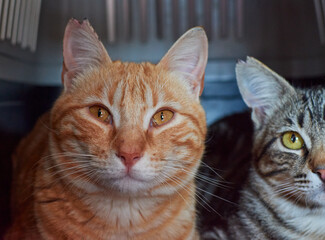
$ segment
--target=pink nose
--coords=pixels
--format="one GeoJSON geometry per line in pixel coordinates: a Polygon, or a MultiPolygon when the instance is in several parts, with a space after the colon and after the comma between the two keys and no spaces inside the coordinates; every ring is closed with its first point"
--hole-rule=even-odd
{"type": "Polygon", "coordinates": [[[121,160],[124,165],[128,168],[130,168],[141,158],[141,154],[137,152],[132,153],[124,152],[120,151],[117,155],[121,160]]]}
{"type": "Polygon", "coordinates": [[[325,169],[319,169],[321,170],[317,170],[317,173],[321,179],[321,180],[325,182],[325,169]]]}

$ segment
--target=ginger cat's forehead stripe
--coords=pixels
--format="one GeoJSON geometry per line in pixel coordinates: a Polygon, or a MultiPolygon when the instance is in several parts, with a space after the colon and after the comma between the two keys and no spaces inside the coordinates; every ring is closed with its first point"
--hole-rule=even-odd
{"type": "Polygon", "coordinates": [[[156,106],[157,104],[156,95],[157,94],[153,93],[151,86],[147,83],[144,82],[145,92],[144,90],[145,95],[145,99],[144,100],[147,104],[148,108],[152,108],[156,106]]]}
{"type": "Polygon", "coordinates": [[[124,82],[122,81],[118,82],[117,87],[116,86],[114,93],[112,89],[109,95],[112,95],[113,97],[112,104],[110,105],[115,106],[121,105],[120,104],[121,100],[122,102],[124,91],[124,87],[125,89],[124,83],[124,82]]]}
{"type": "MultiPolygon", "coordinates": [[[[114,97],[116,92],[119,85],[119,82],[113,82],[115,83],[111,84],[110,88],[109,86],[108,88],[107,85],[105,90],[107,93],[109,104],[112,105],[114,104],[114,97]]],[[[104,82],[110,81],[108,80],[104,82]]]]}

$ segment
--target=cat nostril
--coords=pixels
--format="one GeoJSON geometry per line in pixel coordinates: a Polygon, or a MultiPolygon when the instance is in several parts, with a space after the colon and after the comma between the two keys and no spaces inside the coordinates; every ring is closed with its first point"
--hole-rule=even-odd
{"type": "Polygon", "coordinates": [[[131,167],[141,158],[141,154],[137,153],[132,153],[120,152],[115,155],[120,158],[123,164],[127,167],[131,167]]]}
{"type": "Polygon", "coordinates": [[[120,155],[121,154],[116,153],[116,156],[122,160],[123,161],[125,161],[125,157],[120,155]]]}
{"type": "Polygon", "coordinates": [[[320,179],[322,179],[321,174],[318,172],[316,172],[316,173],[320,179]]]}
{"type": "Polygon", "coordinates": [[[317,170],[316,173],[324,183],[325,181],[325,169],[319,169],[321,170],[317,170]]]}

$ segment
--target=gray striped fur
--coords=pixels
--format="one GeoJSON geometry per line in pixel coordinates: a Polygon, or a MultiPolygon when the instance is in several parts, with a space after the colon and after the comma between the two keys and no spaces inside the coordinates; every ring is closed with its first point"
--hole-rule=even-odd
{"type": "MultiPolygon", "coordinates": [[[[203,239],[295,239],[313,239],[318,240],[325,239],[325,184],[317,172],[320,169],[325,169],[325,87],[315,87],[307,89],[297,89],[293,87],[284,79],[253,58],[248,58],[246,62],[238,62],[236,69],[239,88],[245,102],[252,110],[252,119],[254,123],[254,131],[252,152],[250,156],[250,165],[248,171],[243,172],[249,176],[239,191],[239,199],[232,211],[221,213],[222,217],[216,216],[215,224],[203,233],[203,239]],[[281,138],[286,131],[294,131],[299,133],[304,140],[305,144],[301,150],[292,150],[285,147],[282,143],[281,138]]],[[[234,169],[233,177],[237,174],[234,169]]],[[[232,159],[235,165],[236,159],[232,159]]],[[[217,201],[215,198],[209,201],[217,201]]]]}

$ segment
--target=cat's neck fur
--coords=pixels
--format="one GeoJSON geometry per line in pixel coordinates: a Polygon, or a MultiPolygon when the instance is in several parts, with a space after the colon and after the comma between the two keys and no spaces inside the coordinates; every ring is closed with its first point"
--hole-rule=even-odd
{"type": "MultiPolygon", "coordinates": [[[[271,233],[279,239],[304,239],[308,240],[317,239],[324,239],[325,233],[325,228],[322,226],[325,221],[325,208],[320,206],[300,206],[296,204],[292,204],[292,200],[279,196],[263,179],[259,177],[257,173],[253,167],[250,172],[250,179],[247,184],[243,193],[241,206],[237,216],[245,220],[248,227],[244,227],[246,235],[248,229],[252,230],[251,235],[261,234],[261,232],[254,233],[253,231],[260,228],[261,226],[250,227],[256,223],[256,221],[250,222],[251,215],[255,215],[255,218],[260,218],[261,222],[265,216],[268,216],[267,222],[272,223],[263,226],[265,232],[271,233]],[[258,194],[259,197],[255,196],[258,194]]],[[[238,231],[236,235],[240,236],[240,231],[238,231]]],[[[265,235],[264,238],[268,239],[265,235]]]]}
{"type": "MultiPolygon", "coordinates": [[[[183,198],[194,192],[194,184],[190,182],[190,185],[171,196],[148,196],[140,197],[116,196],[116,194],[102,191],[90,193],[80,192],[76,189],[70,188],[59,182],[56,186],[51,186],[50,190],[45,188],[37,192],[36,197],[38,203],[43,202],[36,207],[36,214],[48,214],[48,218],[58,221],[65,218],[70,217],[69,227],[63,223],[56,226],[60,229],[50,229],[55,231],[54,236],[60,231],[72,238],[79,237],[75,231],[70,231],[71,225],[75,225],[76,229],[80,224],[85,228],[94,229],[93,234],[98,239],[110,237],[110,239],[125,239],[130,237],[134,239],[195,239],[195,232],[189,233],[187,229],[182,233],[182,224],[186,223],[194,213],[194,209],[190,208],[186,204],[195,205],[191,203],[185,203],[183,198]],[[174,232],[175,225],[180,225],[178,234],[174,232]],[[106,223],[105,226],[98,226],[98,223],[106,223]],[[158,234],[154,229],[160,229],[158,234]],[[173,200],[172,205],[170,201],[171,197],[173,200]],[[83,216],[82,220],[79,216],[83,216]]],[[[39,222],[38,226],[45,237],[52,237],[51,232],[46,232],[46,222],[39,222]]]]}

